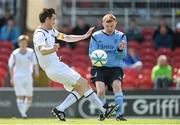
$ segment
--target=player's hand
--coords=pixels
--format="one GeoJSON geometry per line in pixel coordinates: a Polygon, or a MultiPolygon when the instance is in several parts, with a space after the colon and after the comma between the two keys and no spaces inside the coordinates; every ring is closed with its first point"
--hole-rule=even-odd
{"type": "Polygon", "coordinates": [[[92,33],[95,27],[91,27],[85,35],[85,38],[88,38],[92,33]]]}
{"type": "Polygon", "coordinates": [[[118,44],[120,45],[118,46],[119,50],[124,50],[122,49],[126,47],[126,42],[124,40],[118,44]]]}
{"type": "Polygon", "coordinates": [[[13,88],[14,84],[14,80],[12,79],[10,79],[10,84],[13,88]]]}
{"type": "Polygon", "coordinates": [[[52,47],[56,50],[54,51],[58,51],[59,47],[60,47],[59,43],[55,43],[54,47],[52,47]]]}

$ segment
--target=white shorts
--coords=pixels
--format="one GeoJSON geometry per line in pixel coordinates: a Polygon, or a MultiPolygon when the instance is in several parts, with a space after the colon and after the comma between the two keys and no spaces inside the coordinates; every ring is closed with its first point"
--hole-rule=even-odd
{"type": "Polygon", "coordinates": [[[63,84],[65,89],[70,92],[71,91],[73,90],[74,86],[80,78],[82,76],[74,70],[69,67],[69,66],[62,62],[57,62],[59,63],[54,63],[50,64],[50,65],[45,71],[48,77],[52,80],[59,83],[63,84]]]}
{"type": "Polygon", "coordinates": [[[18,96],[33,96],[33,80],[32,76],[27,76],[29,77],[15,77],[14,79],[14,83],[15,95],[18,96]]]}

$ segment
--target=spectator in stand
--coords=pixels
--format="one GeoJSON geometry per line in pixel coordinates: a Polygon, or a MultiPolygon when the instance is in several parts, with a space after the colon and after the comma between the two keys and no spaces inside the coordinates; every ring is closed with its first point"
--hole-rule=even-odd
{"type": "MultiPolygon", "coordinates": [[[[79,35],[87,33],[86,32],[90,27],[89,26],[85,24],[84,20],[82,18],[78,18],[77,23],[77,25],[74,29],[73,27],[72,34],[79,35]]],[[[77,43],[71,43],[70,46],[72,49],[75,48],[75,47],[77,43]]]]}
{"type": "Polygon", "coordinates": [[[5,24],[6,26],[7,21],[10,16],[10,13],[8,9],[6,9],[8,8],[4,9],[2,18],[0,18],[0,30],[5,24]]]}
{"type": "Polygon", "coordinates": [[[77,26],[73,29],[73,34],[78,35],[86,33],[86,32],[89,28],[89,26],[85,24],[84,20],[82,18],[78,18],[77,22],[77,26]]]}
{"type": "Polygon", "coordinates": [[[168,48],[172,49],[173,43],[173,39],[172,35],[168,33],[168,31],[167,27],[163,26],[161,26],[160,29],[160,33],[155,36],[153,41],[154,43],[154,47],[158,49],[159,48],[163,47],[164,48],[168,48]]]}
{"type": "Polygon", "coordinates": [[[173,37],[173,49],[178,48],[180,48],[180,23],[179,21],[176,25],[176,29],[174,34],[173,37]]]}
{"type": "Polygon", "coordinates": [[[140,42],[144,39],[143,38],[139,29],[137,25],[136,26],[136,22],[135,18],[132,18],[129,23],[129,27],[126,32],[126,34],[129,42],[129,40],[134,40],[140,42]]]}
{"type": "Polygon", "coordinates": [[[135,49],[133,48],[128,48],[128,52],[127,56],[125,60],[125,67],[129,68],[133,68],[137,70],[138,71],[140,71],[142,68],[143,64],[140,59],[139,55],[137,54],[135,49]]]}
{"type": "Polygon", "coordinates": [[[155,31],[153,35],[153,39],[155,39],[156,36],[160,34],[160,29],[162,26],[166,27],[167,31],[167,35],[168,34],[172,36],[173,35],[173,31],[168,25],[165,19],[163,18],[161,18],[160,21],[160,23],[155,31]]]}
{"type": "Polygon", "coordinates": [[[154,66],[152,70],[151,77],[152,81],[154,84],[154,88],[157,89],[163,88],[166,89],[170,86],[172,79],[172,68],[171,66],[167,64],[167,57],[164,55],[160,55],[158,58],[157,63],[158,64],[154,66]]]}
{"type": "Polygon", "coordinates": [[[16,48],[18,47],[17,40],[20,34],[20,32],[18,26],[16,25],[14,20],[12,16],[9,18],[8,19],[7,24],[2,27],[0,31],[0,40],[4,40],[11,41],[14,45],[15,49],[16,48]]]}

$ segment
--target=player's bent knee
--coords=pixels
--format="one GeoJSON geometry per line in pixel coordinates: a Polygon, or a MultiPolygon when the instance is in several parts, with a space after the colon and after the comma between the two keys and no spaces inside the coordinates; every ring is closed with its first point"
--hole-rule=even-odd
{"type": "Polygon", "coordinates": [[[24,97],[22,96],[16,96],[17,99],[24,99],[24,97]]]}
{"type": "Polygon", "coordinates": [[[73,91],[75,91],[81,96],[82,96],[84,92],[83,91],[82,87],[78,85],[75,85],[73,89],[73,91]]]}
{"type": "Polygon", "coordinates": [[[32,101],[32,96],[27,96],[25,97],[28,101],[32,101]]]}
{"type": "Polygon", "coordinates": [[[119,80],[114,80],[113,84],[112,88],[113,87],[114,92],[122,90],[121,89],[121,81],[119,80]]]}
{"type": "Polygon", "coordinates": [[[78,85],[83,87],[88,88],[90,87],[87,80],[82,77],[77,81],[77,83],[78,85]]]}
{"type": "Polygon", "coordinates": [[[98,90],[97,93],[98,96],[104,96],[105,94],[105,90],[98,90]]]}
{"type": "Polygon", "coordinates": [[[91,88],[86,79],[85,79],[81,77],[77,82],[76,86],[79,86],[83,92],[85,92],[91,88]]]}

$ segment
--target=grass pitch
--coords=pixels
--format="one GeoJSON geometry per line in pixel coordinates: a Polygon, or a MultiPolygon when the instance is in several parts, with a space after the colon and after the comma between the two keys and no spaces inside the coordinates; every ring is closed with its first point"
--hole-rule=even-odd
{"type": "Polygon", "coordinates": [[[117,124],[121,125],[125,124],[126,125],[130,124],[129,125],[137,124],[135,125],[143,125],[148,124],[148,125],[152,124],[155,125],[156,124],[161,125],[159,124],[168,125],[180,125],[180,119],[128,119],[128,121],[117,121],[114,119],[107,119],[104,121],[99,121],[96,119],[66,119],[66,122],[63,122],[56,119],[50,118],[31,118],[27,119],[13,118],[6,119],[2,118],[0,118],[0,125],[119,125],[117,124]]]}

